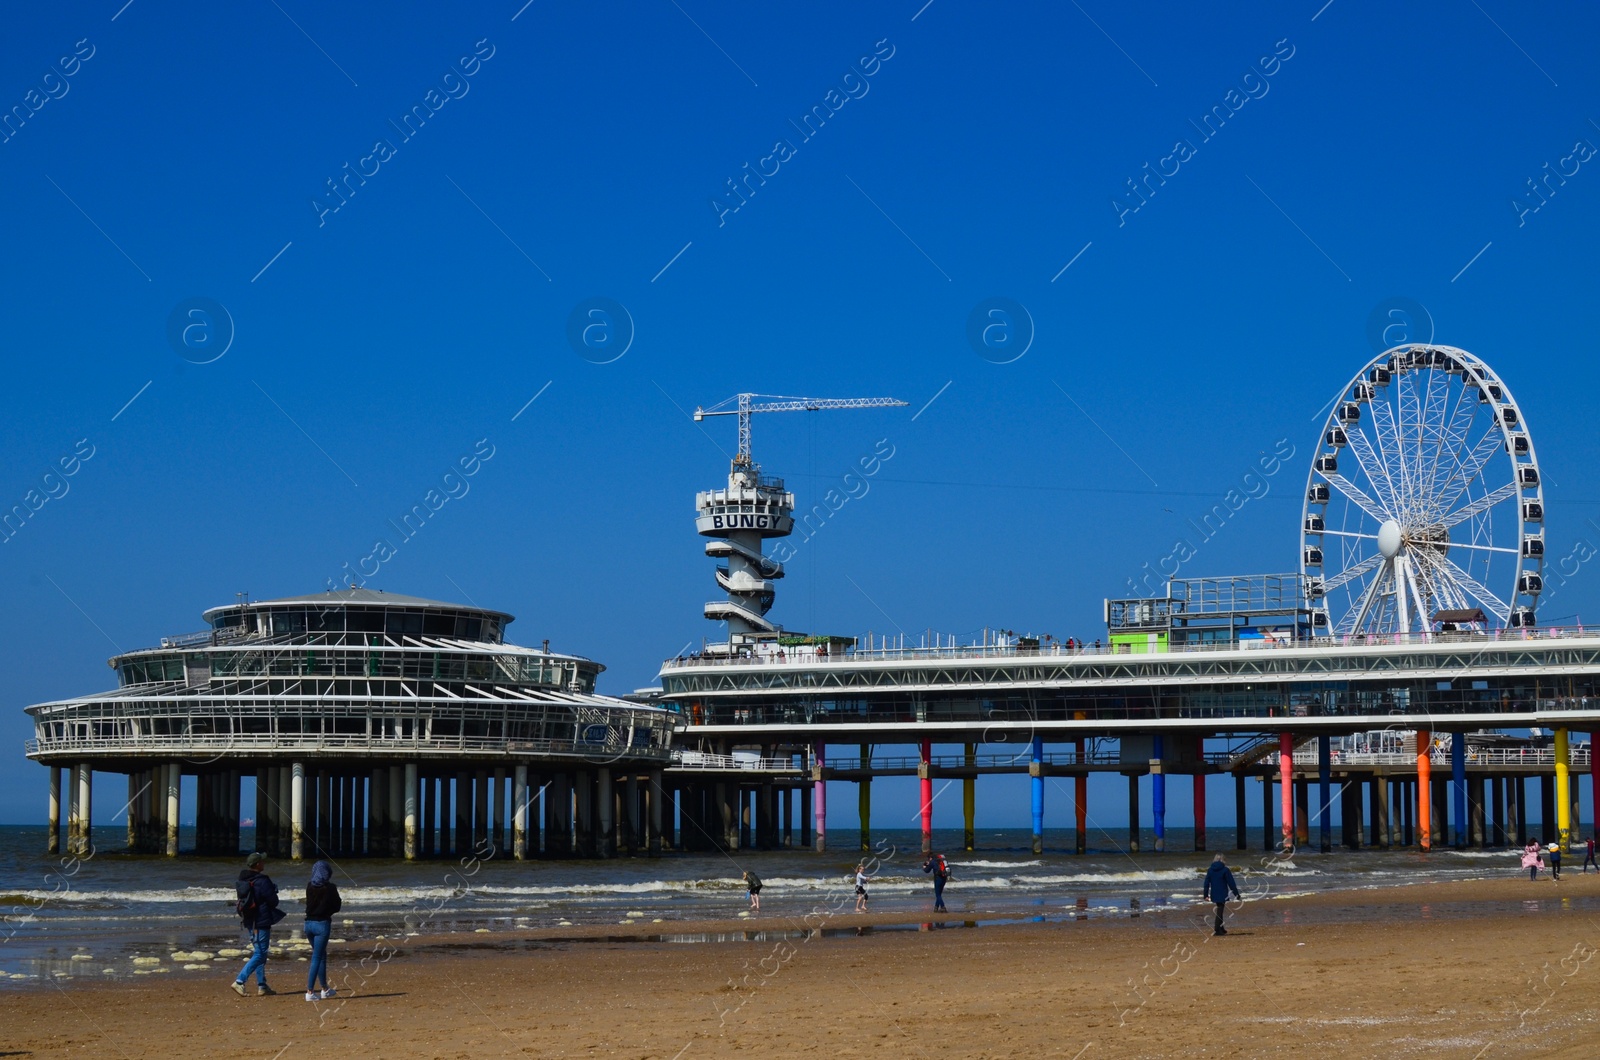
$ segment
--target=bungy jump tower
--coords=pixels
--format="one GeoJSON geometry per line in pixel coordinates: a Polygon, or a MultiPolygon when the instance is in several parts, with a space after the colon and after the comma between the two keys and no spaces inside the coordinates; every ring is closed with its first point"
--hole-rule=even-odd
{"type": "Polygon", "coordinates": [[[786,537],[793,531],[794,494],[786,490],[783,479],[764,475],[751,456],[751,415],[755,413],[905,406],[905,402],[891,398],[822,399],[741,393],[708,409],[696,408],[693,419],[734,414],[738,418],[739,448],[732,462],[726,488],[698,492],[696,500],[698,534],[714,539],[704,546],[707,555],[728,561],[715,572],[719,586],[727,592],[727,598],[706,603],[704,617],[728,623],[729,642],[707,647],[708,654],[739,654],[759,640],[775,638],[781,629],[766,617],[775,599],[775,581],[785,575],[781,563],[763,554],[765,539],[786,537]]]}

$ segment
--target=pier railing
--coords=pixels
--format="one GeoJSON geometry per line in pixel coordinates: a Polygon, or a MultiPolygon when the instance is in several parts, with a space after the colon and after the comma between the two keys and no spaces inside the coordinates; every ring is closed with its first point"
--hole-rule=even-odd
{"type": "Polygon", "coordinates": [[[663,659],[662,668],[744,666],[839,666],[871,661],[900,662],[1010,658],[1066,658],[1154,654],[1159,655],[1213,654],[1238,651],[1271,652],[1311,648],[1346,648],[1497,644],[1518,642],[1594,638],[1598,632],[1580,627],[1510,628],[1479,633],[1469,632],[1327,636],[1295,641],[1265,640],[1218,644],[1173,645],[1157,653],[1136,652],[1126,645],[1093,644],[1068,647],[1059,643],[1031,646],[1017,644],[855,648],[845,652],[820,654],[806,648],[738,655],[702,654],[663,659]]]}
{"type": "Polygon", "coordinates": [[[783,772],[802,773],[802,768],[795,757],[759,757],[727,755],[687,750],[673,750],[671,757],[671,765],[687,769],[768,772],[779,773],[783,772]]]}

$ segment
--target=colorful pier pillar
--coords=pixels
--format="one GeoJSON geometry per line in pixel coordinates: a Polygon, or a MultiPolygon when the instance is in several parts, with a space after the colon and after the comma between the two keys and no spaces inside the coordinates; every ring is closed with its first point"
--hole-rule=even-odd
{"type": "Polygon", "coordinates": [[[858,808],[860,839],[860,850],[867,853],[870,849],[871,763],[871,747],[867,744],[861,744],[859,766],[865,774],[858,783],[858,808]]]}
{"type": "Polygon", "coordinates": [[[1318,738],[1319,832],[1319,848],[1322,853],[1331,852],[1331,736],[1324,735],[1318,738]]]}
{"type": "Polygon", "coordinates": [[[1464,732],[1451,733],[1451,752],[1452,780],[1455,822],[1454,835],[1454,844],[1458,849],[1467,846],[1469,841],[1470,819],[1468,812],[1468,801],[1466,763],[1466,736],[1464,732]]]}
{"type": "Polygon", "coordinates": [[[826,851],[826,815],[825,744],[818,741],[814,746],[813,765],[813,801],[814,848],[816,852],[821,853],[826,851]]]}
{"type": "Polygon", "coordinates": [[[1081,738],[1075,741],[1075,760],[1080,770],[1075,777],[1074,805],[1076,828],[1076,838],[1075,849],[1077,854],[1085,854],[1087,849],[1087,775],[1084,769],[1085,741],[1081,738]]]}
{"type": "Polygon", "coordinates": [[[1571,843],[1571,814],[1573,802],[1571,796],[1569,762],[1569,746],[1568,731],[1564,728],[1557,728],[1554,733],[1554,745],[1556,800],[1556,815],[1559,845],[1563,851],[1569,850],[1571,843]]]}
{"type": "Polygon", "coordinates": [[[963,780],[964,849],[971,852],[975,847],[975,793],[976,745],[968,742],[965,746],[965,764],[969,774],[963,780]]]}
{"type": "Polygon", "coordinates": [[[1592,829],[1600,833],[1600,741],[1600,732],[1592,731],[1590,735],[1589,761],[1592,829]]]}
{"type": "Polygon", "coordinates": [[[1206,801],[1205,774],[1197,772],[1192,777],[1193,789],[1195,844],[1195,851],[1206,851],[1205,809],[1206,801]]]}
{"type": "Polygon", "coordinates": [[[933,795],[931,773],[931,741],[923,740],[920,746],[919,772],[922,852],[927,855],[932,852],[931,832],[932,828],[932,809],[933,795]]]}
{"type": "Polygon", "coordinates": [[[1416,734],[1417,773],[1416,790],[1416,804],[1417,808],[1416,827],[1418,841],[1424,851],[1431,850],[1431,804],[1432,782],[1431,761],[1431,730],[1421,729],[1416,734]]]}
{"type": "Polygon", "coordinates": [[[1043,850],[1042,834],[1044,811],[1044,801],[1042,745],[1042,737],[1036,736],[1031,740],[1030,757],[1030,777],[1032,820],[1032,850],[1035,855],[1041,854],[1043,850]]]}
{"type": "Polygon", "coordinates": [[[1295,841],[1295,815],[1293,769],[1294,739],[1292,733],[1284,732],[1280,735],[1279,779],[1281,802],[1281,815],[1282,847],[1286,850],[1294,849],[1295,841]]]}
{"type": "Polygon", "coordinates": [[[1152,759],[1150,765],[1152,784],[1152,799],[1154,846],[1156,852],[1165,852],[1165,818],[1166,802],[1165,775],[1163,769],[1164,747],[1164,738],[1160,733],[1152,736],[1152,759]]]}

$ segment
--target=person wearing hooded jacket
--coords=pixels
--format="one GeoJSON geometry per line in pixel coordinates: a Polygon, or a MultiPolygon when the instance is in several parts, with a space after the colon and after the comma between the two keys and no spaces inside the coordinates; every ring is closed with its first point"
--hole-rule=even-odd
{"type": "Polygon", "coordinates": [[[343,906],[337,886],[332,882],[332,866],[327,860],[319,860],[314,864],[306,892],[304,935],[313,947],[309,962],[306,992],[307,1002],[336,997],[336,989],[329,986],[326,969],[327,964],[326,953],[331,931],[331,919],[343,906]],[[320,979],[321,991],[316,986],[320,979]]]}
{"type": "Polygon", "coordinates": [[[1225,905],[1230,893],[1236,899],[1242,899],[1234,877],[1221,854],[1217,854],[1206,873],[1203,888],[1203,896],[1215,904],[1214,936],[1220,936],[1228,934],[1223,925],[1225,905]]]}
{"type": "Polygon", "coordinates": [[[265,854],[252,852],[236,882],[236,896],[247,911],[241,917],[242,926],[249,934],[253,951],[231,988],[241,997],[246,995],[246,982],[253,971],[257,978],[257,994],[263,996],[277,993],[267,984],[265,969],[268,956],[271,927],[286,915],[280,908],[277,887],[264,871],[265,854]]]}

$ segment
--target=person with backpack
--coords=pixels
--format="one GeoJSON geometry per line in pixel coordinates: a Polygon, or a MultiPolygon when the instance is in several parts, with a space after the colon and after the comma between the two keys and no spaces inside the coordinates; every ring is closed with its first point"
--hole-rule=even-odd
{"type": "Polygon", "coordinates": [[[944,855],[939,853],[933,853],[923,866],[924,873],[933,873],[933,879],[935,903],[934,911],[947,911],[943,898],[943,891],[949,876],[949,869],[944,855]]]}
{"type": "Polygon", "coordinates": [[[313,947],[309,962],[305,1000],[312,1001],[335,998],[337,991],[328,985],[326,968],[327,962],[326,953],[331,931],[331,919],[343,906],[337,886],[332,882],[332,866],[327,860],[319,860],[314,865],[306,891],[304,935],[313,947]],[[317,984],[320,979],[322,989],[318,992],[317,984]]]}
{"type": "Polygon", "coordinates": [[[287,916],[279,907],[278,889],[264,870],[266,855],[254,851],[249,857],[236,882],[236,911],[251,940],[252,953],[231,988],[241,997],[246,995],[246,983],[252,972],[257,976],[257,996],[272,995],[276,993],[267,983],[265,969],[268,956],[271,926],[287,916]]]}

